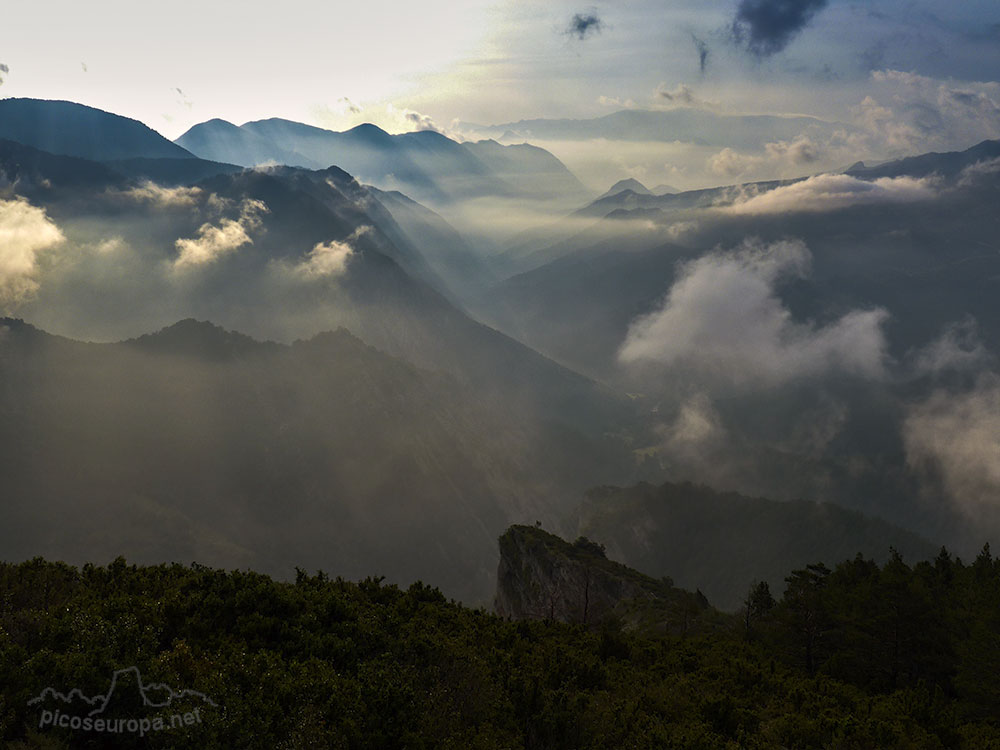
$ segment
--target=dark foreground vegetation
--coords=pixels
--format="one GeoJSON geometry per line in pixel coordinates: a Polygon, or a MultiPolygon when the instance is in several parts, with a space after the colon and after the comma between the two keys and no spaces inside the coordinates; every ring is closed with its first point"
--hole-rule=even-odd
{"type": "MultiPolygon", "coordinates": [[[[762,584],[748,591],[748,607],[738,615],[707,612],[699,626],[682,635],[631,631],[611,619],[591,627],[546,621],[511,622],[446,600],[436,589],[417,583],[405,590],[371,579],[356,583],[301,572],[295,582],[282,583],[252,572],[224,572],[199,566],[135,567],[119,559],[107,567],[74,568],[41,560],[0,565],[0,740],[11,747],[358,748],[976,748],[1000,747],[1000,564],[986,550],[970,565],[942,553],[936,560],[911,567],[895,555],[882,567],[862,559],[793,571],[778,602],[762,584]],[[142,737],[39,727],[41,704],[28,704],[48,686],[67,694],[75,686],[87,697],[107,693],[113,672],[137,665],[145,682],[202,692],[215,706],[202,704],[198,723],[142,737]]],[[[107,711],[155,712],[119,689],[107,711]]]]}

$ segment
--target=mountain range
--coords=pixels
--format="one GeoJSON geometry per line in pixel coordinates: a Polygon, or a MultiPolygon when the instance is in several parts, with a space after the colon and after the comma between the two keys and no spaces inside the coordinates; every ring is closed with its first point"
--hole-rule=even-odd
{"type": "Polygon", "coordinates": [[[6,556],[17,558],[41,554],[77,562],[123,555],[139,562],[198,559],[212,565],[264,569],[287,578],[296,565],[356,578],[376,572],[401,582],[413,577],[437,580],[447,591],[468,601],[485,600],[492,585],[496,551],[490,540],[513,519],[535,516],[553,521],[576,502],[576,490],[609,471],[628,474],[627,464],[614,469],[606,446],[507,399],[492,401],[446,374],[429,372],[371,348],[343,329],[286,345],[263,342],[201,322],[185,320],[156,333],[113,344],[82,343],[47,334],[14,318],[0,323],[0,372],[4,386],[0,407],[0,469],[5,479],[2,544],[6,556]]]}
{"type": "MultiPolygon", "coordinates": [[[[590,487],[687,481],[747,495],[833,502],[967,552],[1000,526],[989,502],[999,346],[995,288],[1000,269],[994,238],[1000,144],[795,179],[666,194],[626,180],[597,200],[579,199],[579,185],[552,155],[532,146],[458,142],[430,131],[393,136],[370,125],[339,133],[277,119],[234,126],[212,120],[185,135],[185,150],[135,121],[65,102],[1,101],[0,214],[14,262],[0,265],[0,304],[11,313],[0,328],[0,454],[14,499],[4,506],[5,550],[79,560],[125,553],[145,561],[197,557],[222,565],[251,565],[284,575],[297,563],[355,575],[383,572],[397,581],[418,575],[469,601],[486,601],[496,556],[490,540],[510,524],[537,521],[566,534],[579,527],[581,498],[590,487]],[[512,208],[535,203],[549,223],[540,231],[520,232],[501,257],[454,222],[489,207],[479,225],[502,233],[525,225],[512,208]]],[[[614,523],[620,531],[657,517],[647,507],[629,506],[614,523]]],[[[730,599],[739,582],[714,580],[709,561],[692,571],[730,599]]],[[[796,523],[819,525],[811,505],[788,505],[796,523]]],[[[676,558],[649,559],[653,575],[669,575],[676,558]]],[[[630,542],[609,527],[601,532],[625,554],[630,542]]]]}
{"type": "Polygon", "coordinates": [[[511,198],[532,198],[558,196],[568,205],[584,200],[589,192],[558,159],[545,150],[527,144],[507,146],[489,140],[459,143],[431,129],[393,136],[372,124],[363,124],[342,133],[281,119],[268,119],[237,126],[218,119],[195,125],[175,142],[202,158],[250,167],[267,162],[319,169],[335,164],[362,181],[385,190],[399,190],[416,199],[439,206],[482,197],[511,198]]]}

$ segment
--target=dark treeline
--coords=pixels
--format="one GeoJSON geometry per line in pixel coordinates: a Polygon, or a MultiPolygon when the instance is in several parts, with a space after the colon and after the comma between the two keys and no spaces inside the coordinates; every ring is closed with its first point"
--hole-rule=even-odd
{"type": "Polygon", "coordinates": [[[282,583],[252,572],[225,572],[200,566],[129,567],[121,558],[108,566],[75,568],[38,559],[19,564],[0,564],[0,739],[10,747],[539,748],[987,748],[1000,744],[1000,565],[986,549],[969,565],[942,552],[936,560],[909,566],[896,554],[882,566],[860,558],[828,568],[820,563],[789,573],[786,590],[777,600],[763,583],[750,588],[743,613],[713,617],[711,626],[682,636],[627,630],[614,620],[593,628],[546,621],[513,622],[447,601],[437,590],[417,582],[405,590],[371,579],[356,583],[300,572],[295,583],[282,583]],[[138,737],[39,727],[41,707],[28,703],[47,687],[92,696],[107,692],[112,673],[135,664],[146,682],[203,692],[216,706],[204,706],[198,724],[138,737]]]}

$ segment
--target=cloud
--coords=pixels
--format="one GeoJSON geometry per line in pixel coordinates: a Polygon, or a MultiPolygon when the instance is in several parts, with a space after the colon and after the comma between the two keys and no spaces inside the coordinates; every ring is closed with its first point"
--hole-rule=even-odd
{"type": "Polygon", "coordinates": [[[370,226],[360,226],[344,241],[334,241],[316,244],[307,255],[305,260],[292,268],[293,273],[300,278],[311,280],[341,276],[347,269],[347,265],[356,252],[353,244],[359,238],[371,230],[370,226]]]}
{"type": "Polygon", "coordinates": [[[805,136],[801,135],[791,141],[781,141],[765,144],[765,152],[770,159],[778,161],[786,160],[795,165],[800,165],[814,163],[820,158],[820,147],[805,136]]]}
{"type": "Polygon", "coordinates": [[[841,174],[823,174],[756,194],[743,194],[733,204],[719,209],[727,213],[745,215],[776,214],[794,212],[817,212],[832,211],[859,204],[869,205],[914,202],[934,199],[938,194],[934,180],[927,178],[897,177],[867,181],[841,174]]]}
{"type": "Polygon", "coordinates": [[[781,141],[766,143],[763,152],[755,154],[742,153],[730,147],[725,148],[707,159],[707,165],[713,173],[726,178],[733,178],[766,168],[768,178],[773,178],[775,169],[784,174],[787,170],[794,170],[795,176],[799,176],[803,165],[811,164],[819,161],[823,155],[823,149],[816,143],[805,135],[800,135],[789,141],[781,141]]]}
{"type": "Polygon", "coordinates": [[[736,15],[731,28],[733,37],[737,44],[744,46],[753,54],[759,57],[771,56],[783,50],[827,4],[828,0],[740,0],[736,15]]]}
{"type": "Polygon", "coordinates": [[[697,52],[699,60],[699,70],[703,75],[706,71],[710,55],[710,50],[706,42],[692,33],[691,38],[697,52]]]}
{"type": "Polygon", "coordinates": [[[985,180],[993,180],[1000,171],[1000,157],[996,158],[977,162],[963,169],[958,178],[957,183],[958,187],[968,187],[980,184],[985,180]]]}
{"type": "Polygon", "coordinates": [[[597,98],[597,103],[602,106],[620,108],[631,109],[636,107],[636,102],[630,98],[622,99],[618,97],[610,97],[602,95],[597,98]]]}
{"type": "Polygon", "coordinates": [[[173,188],[165,187],[150,181],[146,181],[128,190],[114,191],[108,190],[110,197],[162,208],[189,208],[195,206],[203,193],[202,188],[181,186],[173,188]]]}
{"type": "Polygon", "coordinates": [[[862,147],[892,155],[904,155],[932,150],[946,150],[963,149],[982,140],[1000,138],[1000,81],[977,82],[934,79],[908,72],[889,69],[872,71],[871,79],[879,91],[865,97],[852,111],[856,123],[867,131],[862,147]]]}
{"type": "Polygon", "coordinates": [[[919,375],[936,376],[946,372],[980,372],[992,359],[980,338],[976,321],[970,317],[947,326],[938,338],[915,352],[912,358],[912,369],[919,375]]]}
{"type": "Polygon", "coordinates": [[[599,33],[603,30],[603,22],[595,12],[591,12],[584,14],[575,14],[570,21],[566,33],[581,40],[585,39],[587,36],[599,33]]]}
{"type": "Polygon", "coordinates": [[[726,434],[720,417],[706,394],[699,392],[681,404],[677,417],[671,424],[661,427],[660,431],[663,441],[663,448],[671,455],[690,460],[703,454],[705,450],[720,443],[726,434]]]}
{"type": "Polygon", "coordinates": [[[974,389],[958,395],[939,390],[926,400],[912,407],[904,421],[903,434],[908,463],[919,471],[937,476],[948,495],[961,511],[973,515],[982,510],[1000,505],[1000,379],[995,374],[982,377],[974,389]]]}
{"type": "Polygon", "coordinates": [[[418,112],[407,109],[403,110],[403,116],[407,122],[411,124],[412,128],[419,131],[428,131],[440,132],[430,116],[424,115],[418,112]]]}
{"type": "Polygon", "coordinates": [[[801,241],[786,241],[765,245],[750,240],[732,252],[711,253],[684,266],[660,309],[634,320],[618,355],[624,364],[647,362],[687,371],[704,383],[743,386],[774,386],[796,379],[834,371],[880,379],[884,373],[886,343],[881,327],[889,315],[882,309],[852,311],[826,326],[795,322],[776,294],[777,286],[786,277],[806,277],[811,261],[811,253],[801,241]]]}
{"type": "Polygon", "coordinates": [[[223,218],[217,226],[207,222],[199,228],[197,237],[193,239],[178,239],[175,244],[179,254],[173,264],[175,269],[186,269],[209,264],[247,244],[253,244],[249,232],[259,228],[261,224],[260,215],[268,212],[266,205],[259,200],[247,199],[242,202],[239,219],[223,218]]]}
{"type": "Polygon", "coordinates": [[[9,72],[9,68],[6,64],[0,63],[0,85],[2,85],[5,79],[5,77],[9,72]]]}
{"type": "Polygon", "coordinates": [[[708,165],[713,173],[726,178],[732,178],[740,176],[764,163],[764,157],[738,153],[734,148],[727,147],[709,158],[708,165]]]}
{"type": "Polygon", "coordinates": [[[39,287],[37,278],[39,270],[37,261],[39,254],[63,242],[65,238],[61,230],[47,216],[44,210],[34,206],[22,199],[0,200],[0,306],[9,313],[36,292],[39,287]]]}

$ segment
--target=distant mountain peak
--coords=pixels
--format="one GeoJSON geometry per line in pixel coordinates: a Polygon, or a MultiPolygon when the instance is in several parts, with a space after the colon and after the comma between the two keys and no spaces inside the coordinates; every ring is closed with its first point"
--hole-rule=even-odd
{"type": "Polygon", "coordinates": [[[270,342],[261,342],[243,334],[227,330],[210,322],[187,318],[162,329],[156,333],[148,334],[121,343],[147,351],[163,354],[183,355],[209,359],[229,359],[259,350],[272,349],[280,345],[270,342]]]}
{"type": "Polygon", "coordinates": [[[394,146],[394,137],[386,131],[379,127],[371,123],[364,123],[348,130],[344,131],[343,135],[369,143],[390,147],[394,146]]]}
{"type": "Polygon", "coordinates": [[[653,188],[651,192],[655,195],[659,196],[671,194],[677,194],[682,192],[677,188],[667,184],[660,184],[653,188]]]}
{"type": "Polygon", "coordinates": [[[606,192],[596,200],[600,200],[604,198],[613,196],[628,190],[640,195],[652,195],[653,193],[640,182],[633,178],[627,178],[621,180],[616,183],[606,192]]]}

